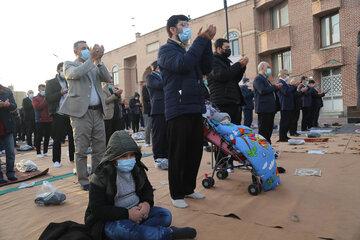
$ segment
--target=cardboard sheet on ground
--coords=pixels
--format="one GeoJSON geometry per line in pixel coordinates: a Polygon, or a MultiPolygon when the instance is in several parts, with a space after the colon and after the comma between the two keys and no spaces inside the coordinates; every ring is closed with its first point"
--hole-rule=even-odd
{"type": "MultiPolygon", "coordinates": [[[[286,239],[314,239],[325,238],[353,240],[360,239],[360,206],[358,201],[360,194],[354,181],[358,176],[360,169],[359,154],[342,154],[310,155],[303,153],[282,153],[281,157],[277,159],[278,165],[286,169],[288,173],[280,175],[282,183],[276,190],[267,192],[254,197],[248,194],[247,187],[252,182],[249,172],[237,171],[224,180],[215,179],[214,188],[204,189],[201,184],[204,174],[210,172],[210,153],[204,152],[199,172],[196,190],[207,197],[202,200],[187,199],[190,207],[186,209],[177,209],[170,204],[169,186],[161,183],[167,180],[167,171],[159,170],[154,167],[152,156],[144,158],[144,163],[149,167],[148,176],[155,190],[155,204],[169,209],[173,215],[173,226],[192,226],[197,229],[198,235],[196,239],[200,240],[225,239],[229,240],[286,239]],[[319,177],[298,177],[293,174],[297,168],[317,168],[327,173],[319,177]],[[294,222],[291,216],[297,216],[300,222],[294,222]]],[[[51,206],[44,208],[37,207],[34,203],[34,197],[41,186],[23,189],[0,196],[0,218],[5,219],[0,226],[0,239],[22,239],[33,240],[38,239],[41,233],[50,222],[60,222],[68,220],[83,223],[84,213],[88,203],[88,192],[81,191],[76,176],[56,180],[56,185],[67,197],[66,203],[59,206],[51,206]]],[[[64,157],[61,168],[51,168],[51,161],[38,160],[35,155],[33,161],[42,169],[50,167],[51,177],[58,176],[71,172],[74,165],[64,157]]],[[[29,159],[29,155],[17,155],[17,161],[23,158],[29,159]]],[[[149,153],[152,148],[143,148],[145,153],[149,153]]]]}

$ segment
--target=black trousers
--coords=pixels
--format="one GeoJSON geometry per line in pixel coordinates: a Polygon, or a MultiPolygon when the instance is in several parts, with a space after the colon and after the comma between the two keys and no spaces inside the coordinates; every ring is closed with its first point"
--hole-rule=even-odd
{"type": "Polygon", "coordinates": [[[298,122],[300,114],[300,109],[295,110],[291,111],[291,119],[289,131],[291,135],[295,135],[297,132],[298,122]]]}
{"type": "Polygon", "coordinates": [[[225,112],[228,113],[231,118],[231,122],[237,125],[239,125],[241,124],[242,114],[241,106],[237,104],[225,104],[221,105],[216,105],[219,109],[221,112],[225,112]]]}
{"type": "Polygon", "coordinates": [[[268,113],[258,113],[259,132],[260,136],[261,134],[271,145],[271,141],[272,131],[273,133],[274,122],[275,112],[270,112],[268,113]]]}
{"type": "Polygon", "coordinates": [[[319,125],[318,121],[319,117],[319,114],[321,107],[316,107],[314,108],[313,109],[313,115],[312,126],[314,127],[318,127],[319,125]]]}
{"type": "Polygon", "coordinates": [[[27,145],[32,146],[33,146],[32,135],[34,133],[35,133],[34,136],[35,134],[34,141],[34,145],[35,143],[36,137],[36,133],[35,120],[33,121],[25,121],[25,122],[26,135],[27,145]]]}
{"type": "Polygon", "coordinates": [[[279,140],[282,141],[283,141],[288,139],[287,132],[288,132],[290,128],[291,118],[292,117],[291,112],[293,111],[289,110],[281,110],[281,115],[279,131],[279,140]]]}
{"type": "Polygon", "coordinates": [[[48,152],[48,148],[49,140],[51,133],[51,129],[52,123],[50,122],[39,122],[37,123],[36,124],[36,132],[35,145],[37,152],[37,154],[41,154],[41,141],[44,137],[43,144],[43,152],[44,154],[48,152]]]}
{"type": "Polygon", "coordinates": [[[140,118],[140,114],[132,114],[131,119],[132,117],[132,128],[134,133],[135,133],[139,131],[139,124],[140,118]]]}
{"type": "Polygon", "coordinates": [[[166,129],[167,129],[167,125],[165,117],[162,113],[161,115],[153,115],[151,116],[152,126],[152,133],[151,131],[152,137],[152,150],[154,155],[154,159],[161,158],[168,158],[168,145],[166,129]]]}
{"type": "Polygon", "coordinates": [[[75,150],[74,143],[73,132],[69,117],[64,115],[57,114],[53,114],[55,115],[52,115],[53,119],[52,126],[52,137],[54,141],[53,144],[53,154],[52,161],[55,162],[61,162],[61,143],[65,138],[67,134],[68,137],[68,147],[69,157],[70,161],[74,161],[74,154],[75,150]]]}
{"type": "Polygon", "coordinates": [[[248,127],[252,127],[251,126],[253,119],[253,110],[251,109],[243,109],[244,117],[244,125],[248,127]]]}
{"type": "Polygon", "coordinates": [[[311,122],[312,118],[311,107],[303,107],[302,110],[302,116],[301,131],[305,131],[309,129],[310,127],[311,129],[312,124],[311,122]]]}
{"type": "Polygon", "coordinates": [[[202,146],[203,144],[203,123],[201,114],[186,114],[167,121],[167,134],[169,146],[168,156],[169,164],[168,172],[170,193],[172,199],[183,199],[185,195],[192,194],[196,187],[196,180],[202,156],[203,150],[202,146]]]}

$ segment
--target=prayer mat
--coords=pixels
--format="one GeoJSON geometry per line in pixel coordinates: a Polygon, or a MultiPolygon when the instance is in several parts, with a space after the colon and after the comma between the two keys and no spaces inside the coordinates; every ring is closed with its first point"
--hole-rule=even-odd
{"type": "Polygon", "coordinates": [[[6,168],[2,168],[3,175],[3,179],[8,181],[6,182],[7,183],[0,184],[0,187],[7,185],[21,182],[41,176],[47,174],[49,170],[49,168],[43,171],[38,170],[30,172],[19,172],[15,167],[15,177],[19,180],[13,181],[9,181],[7,180],[6,173],[6,168]]]}

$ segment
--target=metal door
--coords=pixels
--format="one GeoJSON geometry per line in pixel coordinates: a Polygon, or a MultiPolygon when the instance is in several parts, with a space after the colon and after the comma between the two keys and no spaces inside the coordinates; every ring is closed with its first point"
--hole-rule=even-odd
{"type": "Polygon", "coordinates": [[[321,88],[322,92],[325,91],[329,91],[323,98],[324,105],[322,109],[323,112],[339,112],[343,111],[343,102],[342,87],[342,83],[341,68],[331,68],[333,69],[329,69],[322,71],[321,76],[321,88]]]}

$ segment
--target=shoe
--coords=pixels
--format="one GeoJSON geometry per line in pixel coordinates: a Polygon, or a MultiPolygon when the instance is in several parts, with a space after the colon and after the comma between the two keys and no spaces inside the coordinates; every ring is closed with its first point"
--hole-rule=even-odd
{"type": "Polygon", "coordinates": [[[10,181],[14,181],[19,180],[14,176],[12,177],[8,177],[9,182],[10,181]]]}
{"type": "Polygon", "coordinates": [[[234,170],[230,168],[228,168],[227,171],[229,173],[234,173],[234,170]]]}
{"type": "Polygon", "coordinates": [[[206,197],[202,194],[198,193],[193,192],[195,193],[193,193],[188,195],[185,195],[186,198],[198,199],[202,199],[206,197]]]}
{"type": "Polygon", "coordinates": [[[7,181],[3,179],[1,181],[0,179],[0,184],[4,184],[8,182],[7,181]]]}
{"type": "Polygon", "coordinates": [[[276,142],[288,142],[288,140],[286,139],[281,139],[280,141],[280,139],[276,142]]]}
{"type": "Polygon", "coordinates": [[[189,206],[185,201],[184,199],[179,199],[175,200],[171,198],[171,201],[174,206],[178,208],[185,208],[189,206]]]}
{"type": "Polygon", "coordinates": [[[52,155],[48,153],[44,153],[44,156],[48,157],[52,156],[52,155]]]}
{"type": "Polygon", "coordinates": [[[207,145],[209,146],[204,146],[203,149],[207,152],[211,152],[212,150],[211,146],[207,145]]]}
{"type": "Polygon", "coordinates": [[[189,227],[178,228],[174,226],[171,226],[172,234],[172,238],[175,239],[193,239],[195,238],[197,234],[196,229],[189,227]]]}
{"type": "Polygon", "coordinates": [[[81,186],[82,190],[87,191],[89,191],[90,185],[91,184],[85,184],[87,185],[83,185],[81,186]]]}
{"type": "Polygon", "coordinates": [[[145,147],[149,147],[151,145],[149,144],[145,144],[145,147]]]}
{"type": "Polygon", "coordinates": [[[45,157],[41,154],[37,154],[38,159],[39,158],[42,158],[45,157]]]}
{"type": "Polygon", "coordinates": [[[61,165],[57,160],[54,164],[54,168],[58,168],[62,166],[61,165]]]}
{"type": "Polygon", "coordinates": [[[154,160],[155,167],[159,169],[166,170],[168,169],[168,159],[164,158],[158,158],[154,160]]]}
{"type": "Polygon", "coordinates": [[[301,135],[298,133],[294,133],[296,134],[290,134],[290,136],[295,136],[296,137],[301,135]]]}

